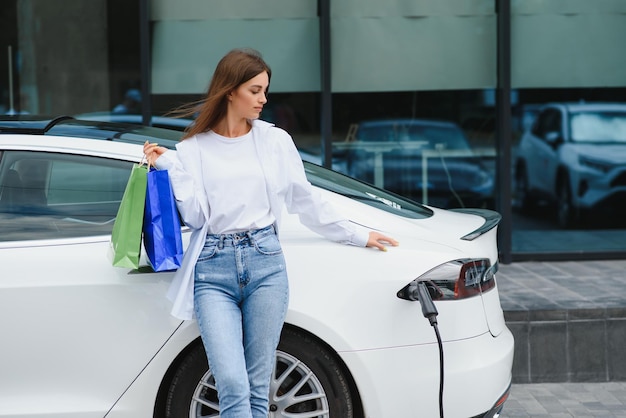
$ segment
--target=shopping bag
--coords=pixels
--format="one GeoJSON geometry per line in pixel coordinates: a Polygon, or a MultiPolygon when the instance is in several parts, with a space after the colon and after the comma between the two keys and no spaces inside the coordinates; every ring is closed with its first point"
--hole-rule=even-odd
{"type": "Polygon", "coordinates": [[[141,164],[135,164],[132,168],[130,176],[124,193],[118,211],[113,227],[110,245],[110,257],[114,266],[138,269],[141,248],[142,234],[142,227],[144,212],[147,180],[148,166],[141,164]]]}
{"type": "Polygon", "coordinates": [[[145,207],[143,225],[143,241],[149,263],[155,271],[164,271],[175,270],[180,267],[183,255],[182,239],[180,222],[167,170],[156,170],[151,168],[147,175],[147,187],[145,199],[145,207]]]}

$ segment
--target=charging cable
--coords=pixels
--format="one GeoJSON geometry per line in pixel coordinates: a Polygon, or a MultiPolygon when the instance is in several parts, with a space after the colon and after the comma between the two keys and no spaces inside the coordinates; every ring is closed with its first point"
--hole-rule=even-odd
{"type": "Polygon", "coordinates": [[[440,375],[439,398],[439,408],[440,418],[444,418],[443,409],[443,398],[444,376],[444,367],[443,346],[438,327],[437,318],[438,312],[433,302],[425,281],[412,281],[407,290],[409,299],[414,300],[419,300],[422,310],[423,316],[428,319],[435,332],[438,343],[440,362],[440,375]]]}

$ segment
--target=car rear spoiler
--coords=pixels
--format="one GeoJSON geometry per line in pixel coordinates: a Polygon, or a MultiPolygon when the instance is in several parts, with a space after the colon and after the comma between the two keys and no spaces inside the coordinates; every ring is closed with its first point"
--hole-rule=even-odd
{"type": "Polygon", "coordinates": [[[475,215],[482,217],[485,221],[483,225],[477,229],[462,237],[460,237],[464,240],[471,241],[484,234],[494,228],[500,223],[502,216],[498,212],[491,210],[486,209],[464,208],[449,209],[451,211],[475,215]]]}

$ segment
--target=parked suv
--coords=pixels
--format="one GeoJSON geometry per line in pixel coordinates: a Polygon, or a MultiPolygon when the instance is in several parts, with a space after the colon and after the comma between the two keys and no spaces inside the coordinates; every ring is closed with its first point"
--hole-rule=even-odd
{"type": "Polygon", "coordinates": [[[594,211],[605,213],[622,212],[626,209],[626,104],[608,103],[554,103],[543,106],[530,130],[525,132],[519,145],[517,161],[515,165],[516,199],[522,209],[528,211],[542,202],[553,204],[556,209],[556,217],[560,227],[576,226],[583,216],[594,211]]]}

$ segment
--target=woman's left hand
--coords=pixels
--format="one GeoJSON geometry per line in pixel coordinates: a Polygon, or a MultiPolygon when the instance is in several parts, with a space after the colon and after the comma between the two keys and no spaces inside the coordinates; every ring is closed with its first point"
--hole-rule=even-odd
{"type": "Polygon", "coordinates": [[[161,155],[167,151],[167,148],[159,146],[155,143],[150,143],[146,141],[143,147],[144,154],[149,165],[155,166],[156,161],[159,157],[161,155]]]}
{"type": "Polygon", "coordinates": [[[394,239],[375,231],[370,231],[368,241],[366,247],[373,247],[377,248],[382,251],[387,251],[387,247],[385,243],[394,247],[399,245],[399,242],[394,239]]]}

